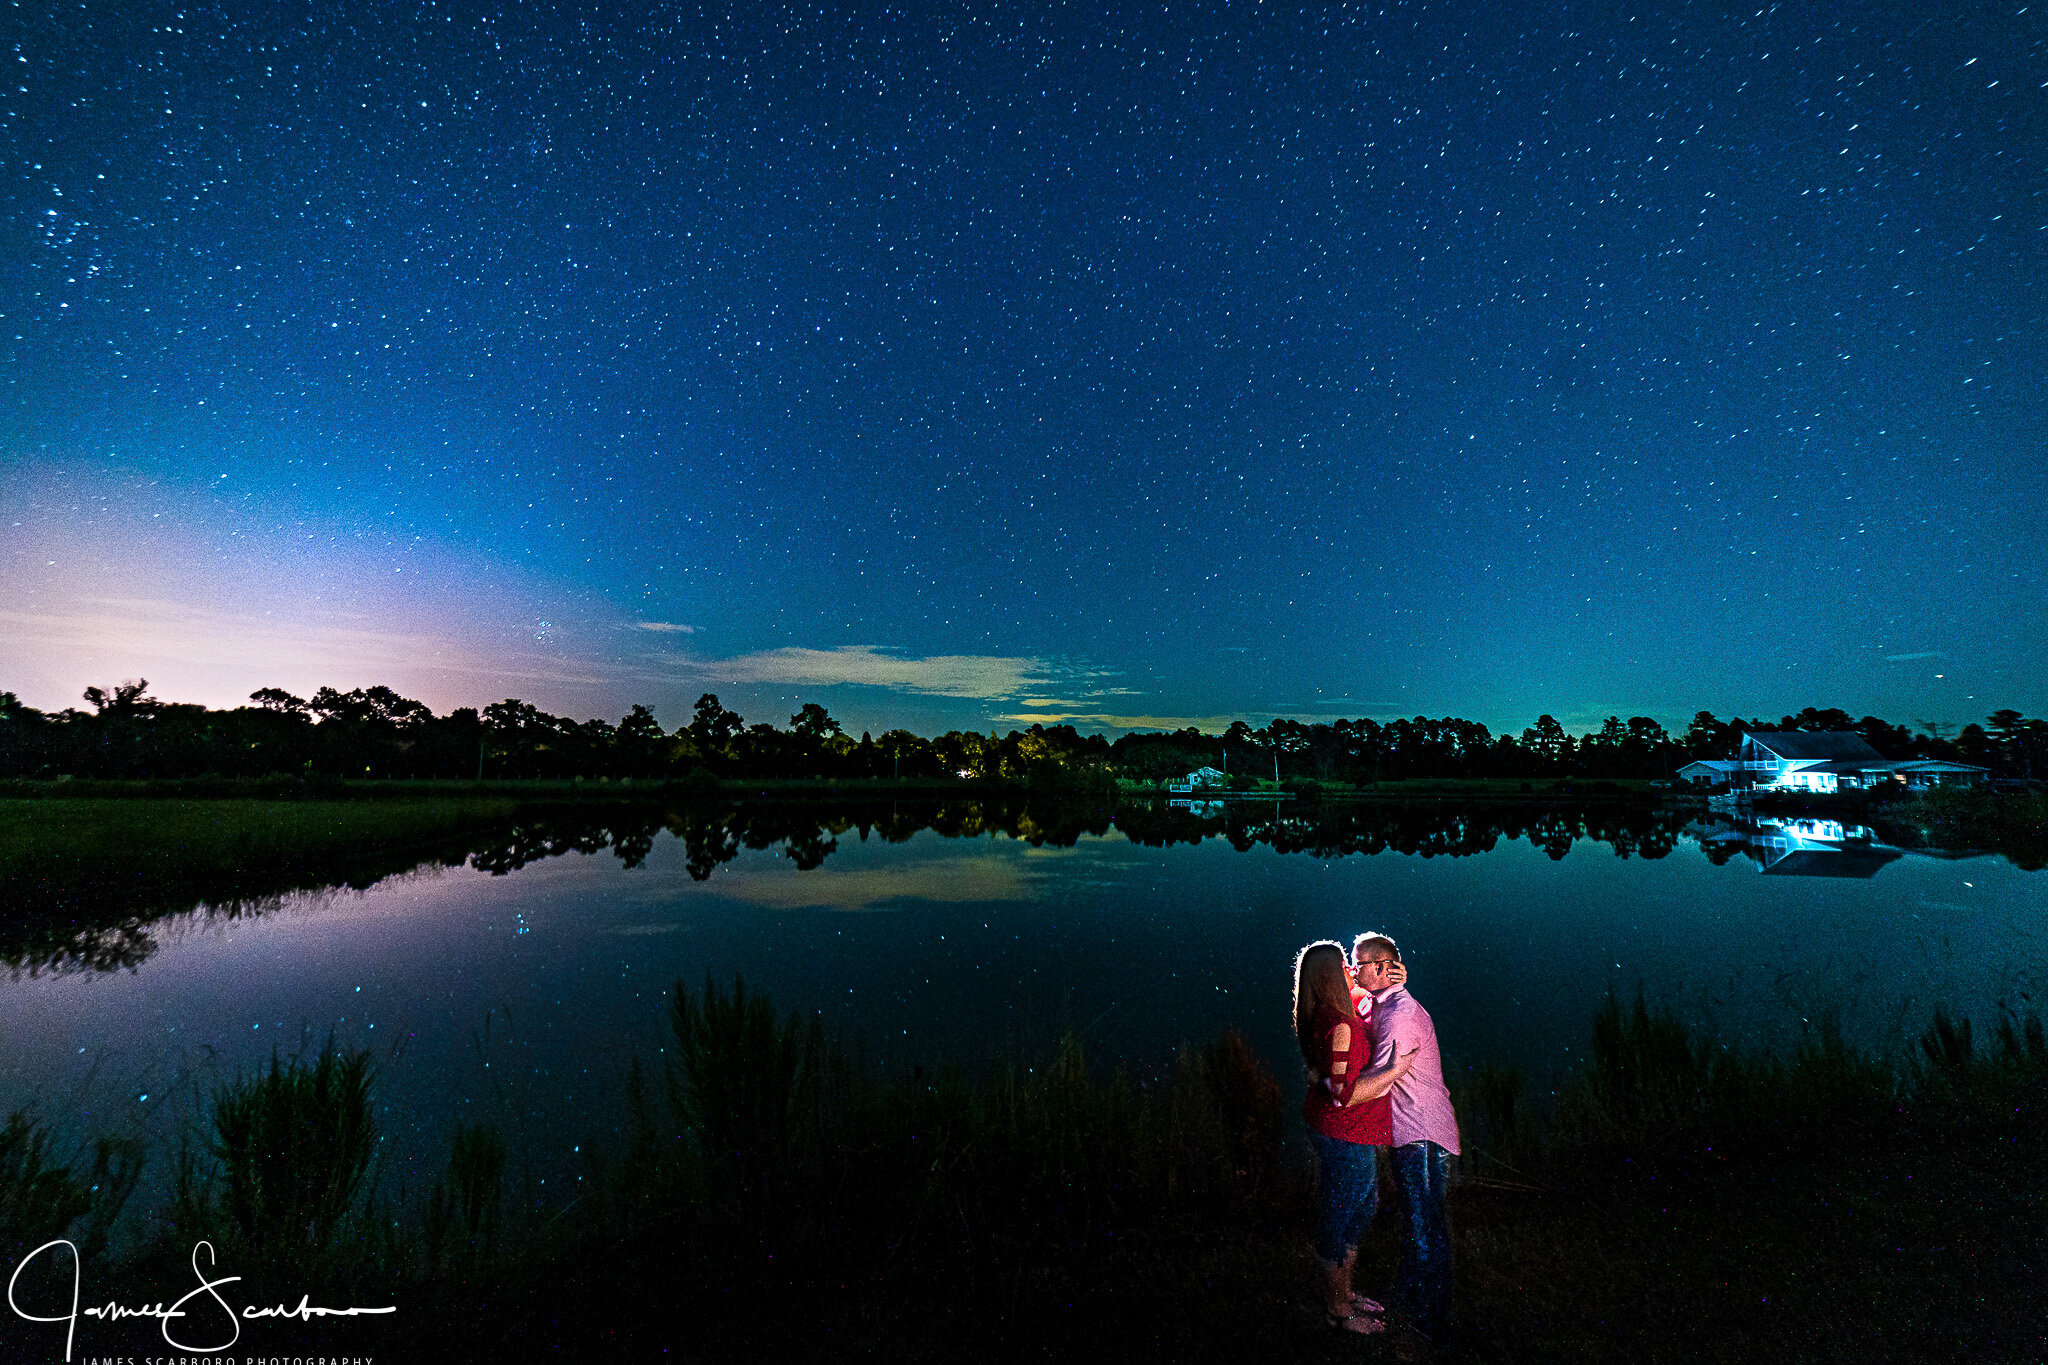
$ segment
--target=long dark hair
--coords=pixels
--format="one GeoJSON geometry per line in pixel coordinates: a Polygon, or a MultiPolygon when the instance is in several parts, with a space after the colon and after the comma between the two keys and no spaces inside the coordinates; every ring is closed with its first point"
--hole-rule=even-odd
{"type": "Polygon", "coordinates": [[[1319,1007],[1325,1007],[1342,1015],[1351,1013],[1350,985],[1344,971],[1345,952],[1337,942],[1323,940],[1309,943],[1296,955],[1294,975],[1294,1018],[1297,1041],[1306,1062],[1319,1076],[1327,1062],[1326,1051],[1320,1039],[1313,1036],[1313,1022],[1319,1007]]]}

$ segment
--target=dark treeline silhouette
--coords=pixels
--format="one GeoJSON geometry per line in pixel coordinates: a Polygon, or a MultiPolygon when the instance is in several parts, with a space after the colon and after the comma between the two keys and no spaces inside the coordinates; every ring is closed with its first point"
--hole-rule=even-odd
{"type": "Polygon", "coordinates": [[[1260,729],[1239,721],[1220,737],[1195,731],[1129,733],[1112,742],[1065,725],[996,732],[952,731],[928,738],[900,729],[852,738],[821,704],[807,703],[783,728],[747,721],[706,693],[687,723],[666,731],[649,708],[636,704],[618,723],[553,716],[517,698],[442,715],[383,686],[342,693],[324,686],[309,701],[272,687],[251,694],[252,704],[227,711],[159,700],[138,680],[84,691],[91,709],[44,713],[0,692],[0,777],[164,778],[289,775],[341,778],[639,778],[995,780],[1070,787],[1107,786],[1112,780],[1161,781],[1210,765],[1231,774],[1231,786],[1247,789],[1267,780],[1360,784],[1407,778],[1665,778],[1691,759],[1729,757],[1745,730],[1855,731],[1886,758],[1936,758],[1982,766],[2003,777],[2048,779],[2048,722],[2003,709],[1949,736],[1946,724],[1920,721],[1920,730],[1836,709],[1809,708],[1775,722],[1698,712],[1682,733],[1672,734],[1651,717],[1608,718],[1600,730],[1575,737],[1547,713],[1517,735],[1494,735],[1483,724],[1449,717],[1307,723],[1281,718],[1260,729]]]}

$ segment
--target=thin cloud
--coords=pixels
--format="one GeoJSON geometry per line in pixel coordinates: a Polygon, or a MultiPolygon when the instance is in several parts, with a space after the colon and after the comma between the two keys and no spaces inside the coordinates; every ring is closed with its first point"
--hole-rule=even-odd
{"type": "Polygon", "coordinates": [[[698,632],[702,627],[680,623],[653,621],[632,622],[635,629],[652,632],[690,635],[698,632]]]}
{"type": "Polygon", "coordinates": [[[1886,657],[1887,661],[1899,662],[1946,658],[1946,654],[1939,652],[1916,652],[1886,657]]]}
{"type": "Polygon", "coordinates": [[[502,653],[471,640],[452,639],[434,630],[372,629],[352,624],[365,618],[359,613],[321,611],[308,618],[287,618],[208,607],[171,599],[87,597],[66,609],[0,609],[0,635],[64,663],[66,672],[85,676],[109,671],[153,677],[175,689],[174,675],[186,675],[185,687],[196,679],[276,682],[312,678],[344,684],[359,677],[416,690],[423,674],[490,679],[493,685],[533,683],[594,687],[607,682],[607,672],[575,659],[554,659],[531,653],[502,653]]]}
{"type": "Polygon", "coordinates": [[[704,677],[734,684],[765,683],[807,687],[846,685],[869,686],[922,695],[988,700],[1013,698],[1043,688],[1049,670],[1045,661],[1030,657],[962,655],[909,657],[887,653],[873,645],[854,645],[825,650],[787,647],[718,660],[695,660],[687,666],[704,677]]]}

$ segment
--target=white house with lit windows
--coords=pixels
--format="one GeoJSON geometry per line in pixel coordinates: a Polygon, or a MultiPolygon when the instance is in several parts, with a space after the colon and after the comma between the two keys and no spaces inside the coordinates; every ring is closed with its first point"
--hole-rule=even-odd
{"type": "Polygon", "coordinates": [[[1859,735],[1848,732],[1768,731],[1745,732],[1736,758],[1729,760],[1701,760],[1682,767],[1677,776],[1691,783],[1756,791],[1828,793],[1877,788],[1893,783],[1916,789],[1947,785],[1974,785],[1988,774],[1984,768],[1938,760],[1886,760],[1859,735]]]}
{"type": "Polygon", "coordinates": [[[1212,788],[1220,789],[1226,785],[1228,775],[1222,771],[1210,766],[1204,766],[1188,774],[1185,779],[1169,784],[1169,790],[1176,793],[1183,793],[1212,788]]]}

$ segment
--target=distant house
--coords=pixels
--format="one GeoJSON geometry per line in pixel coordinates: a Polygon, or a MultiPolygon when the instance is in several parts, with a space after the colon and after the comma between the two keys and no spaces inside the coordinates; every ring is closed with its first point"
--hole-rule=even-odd
{"type": "Polygon", "coordinates": [[[1189,792],[1210,788],[1223,788],[1226,784],[1228,775],[1220,770],[1209,766],[1204,766],[1188,774],[1185,779],[1169,784],[1170,790],[1174,792],[1189,792]]]}
{"type": "Polygon", "coordinates": [[[1704,785],[1727,785],[1738,790],[1821,793],[1878,788],[1895,783],[1915,789],[1946,785],[1973,785],[1988,775],[1985,768],[1937,760],[1886,760],[1859,735],[1851,732],[1745,731],[1737,756],[1731,760],[1699,760],[1678,771],[1681,780],[1704,785]]]}

